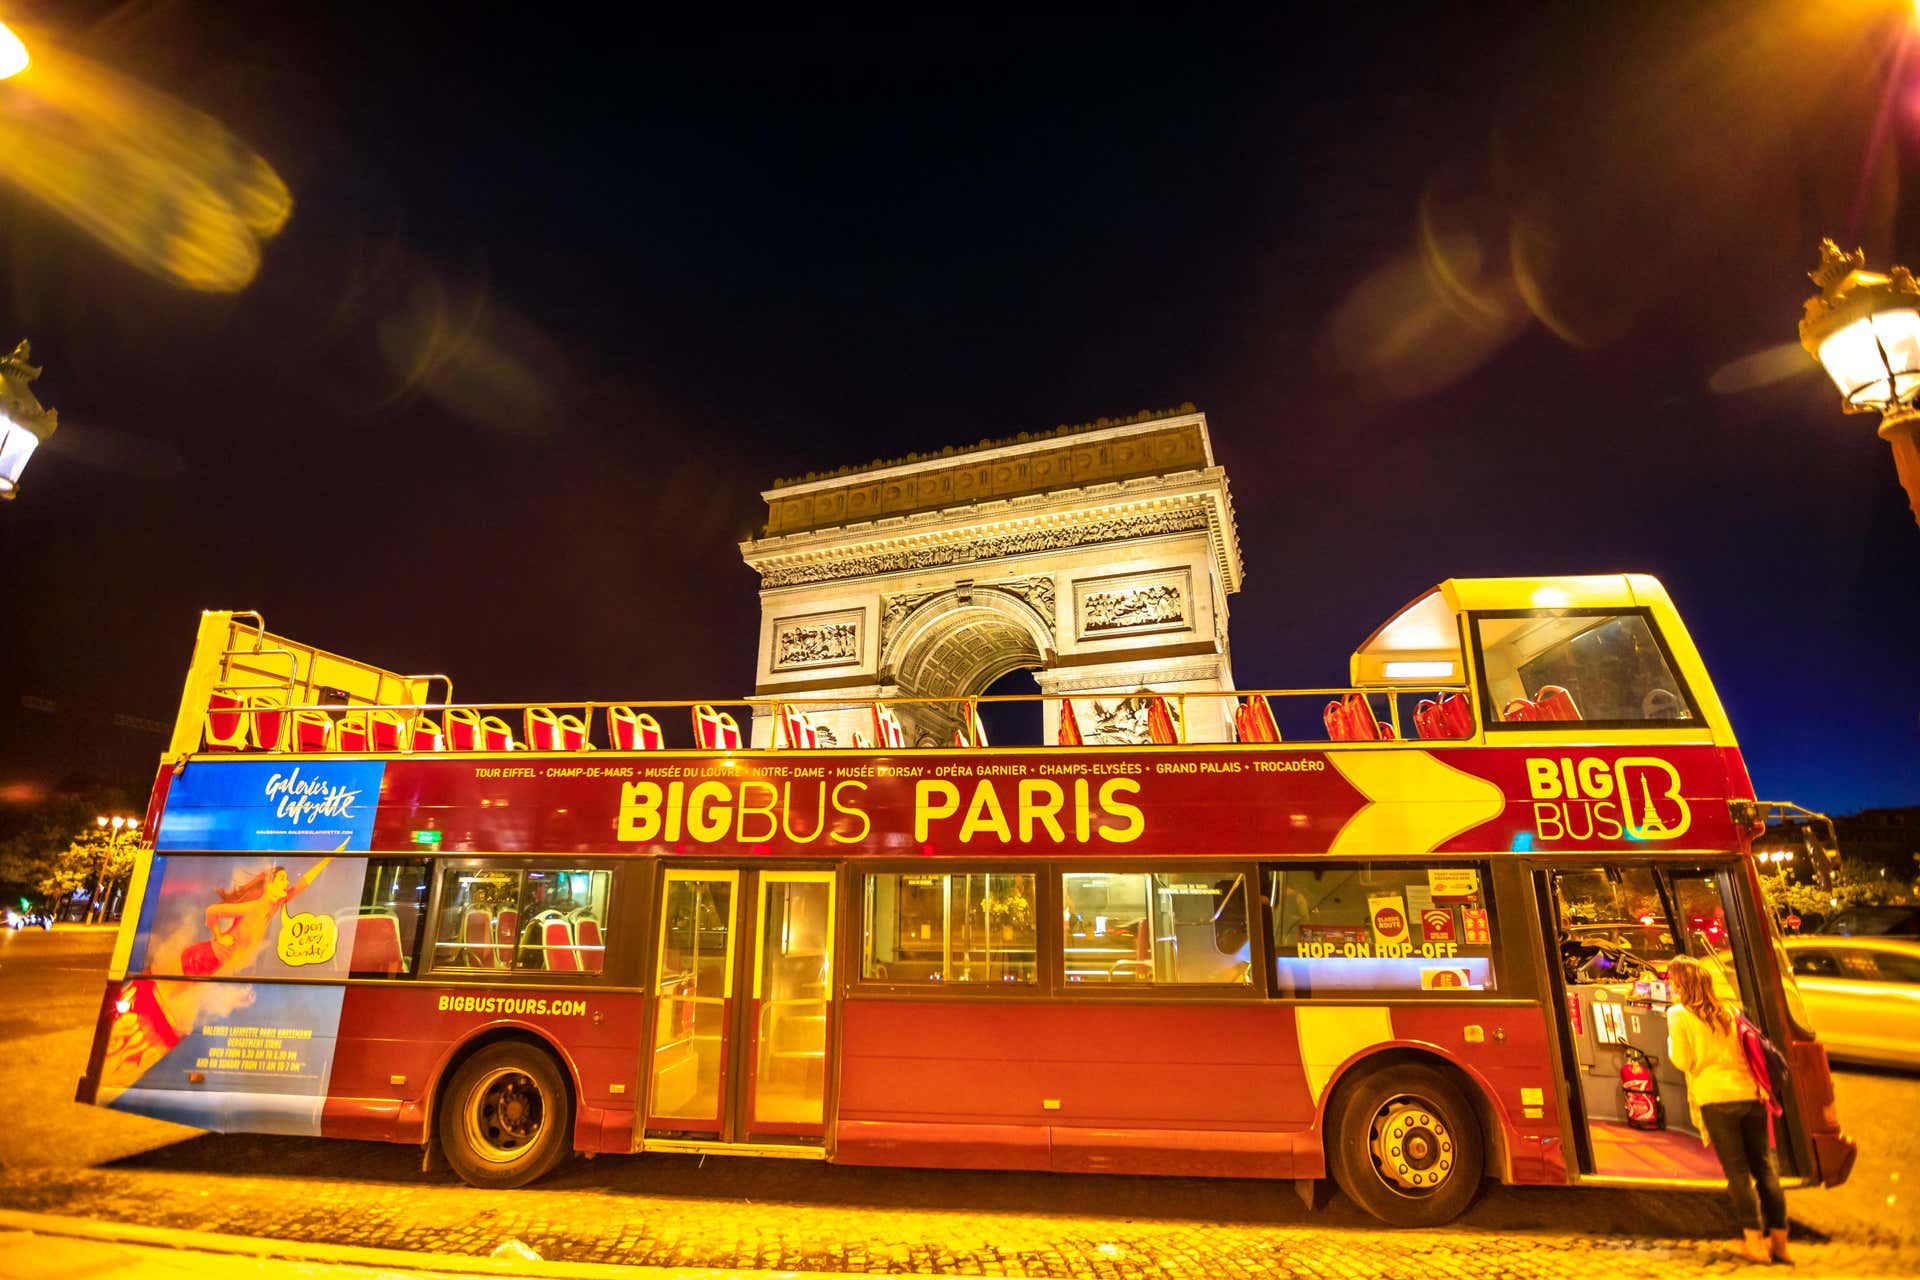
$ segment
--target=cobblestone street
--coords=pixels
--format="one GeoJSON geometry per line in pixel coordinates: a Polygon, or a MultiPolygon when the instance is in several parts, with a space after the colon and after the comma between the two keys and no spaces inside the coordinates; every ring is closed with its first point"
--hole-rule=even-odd
{"type": "MultiPolygon", "coordinates": [[[[574,1159],[531,1189],[492,1193],[463,1186],[445,1172],[421,1172],[416,1148],[301,1138],[206,1134],[67,1102],[87,1042],[86,999],[105,938],[55,934],[28,941],[64,963],[40,968],[0,956],[0,1060],[24,1105],[0,1155],[0,1209],[311,1244],[366,1246],[483,1258],[513,1239],[552,1262],[897,1274],[1131,1277],[1642,1277],[1741,1273],[1747,1266],[1724,1252],[1730,1229],[1718,1195],[1489,1187],[1456,1227],[1426,1232],[1383,1230],[1339,1197],[1310,1214],[1287,1184],[1216,1180],[882,1170],[793,1162],[655,1155],[574,1159]]],[[[1792,1192],[1800,1276],[1920,1274],[1920,1239],[1898,1185],[1902,1140],[1857,1121],[1864,1140],[1860,1166],[1847,1188],[1792,1192]]],[[[1845,1074],[1840,1079],[1842,1114],[1912,1115],[1917,1082],[1901,1076],[1845,1074]]],[[[0,1273],[23,1274],[16,1257],[0,1273]]]]}

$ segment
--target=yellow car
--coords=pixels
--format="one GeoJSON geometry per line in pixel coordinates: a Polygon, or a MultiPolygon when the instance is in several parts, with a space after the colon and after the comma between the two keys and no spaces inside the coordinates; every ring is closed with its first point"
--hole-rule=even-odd
{"type": "Polygon", "coordinates": [[[1833,1059],[1902,1067],[1920,1067],[1920,941],[1902,938],[1808,935],[1785,939],[1793,971],[1815,1031],[1833,1059]]]}

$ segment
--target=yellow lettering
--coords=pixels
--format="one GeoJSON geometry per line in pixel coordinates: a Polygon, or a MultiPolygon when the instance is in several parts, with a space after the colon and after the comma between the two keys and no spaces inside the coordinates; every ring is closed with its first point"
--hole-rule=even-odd
{"type": "Polygon", "coordinates": [[[778,830],[778,822],[774,815],[779,799],[779,792],[772,784],[758,780],[745,780],[740,785],[739,805],[735,839],[742,844],[762,843],[771,840],[778,830]],[[749,814],[764,819],[764,829],[754,832],[748,830],[749,814]],[[763,791],[766,796],[764,805],[752,804],[750,797],[754,791],[763,791]]]}
{"type": "Polygon", "coordinates": [[[959,833],[960,843],[970,843],[975,833],[984,829],[991,830],[1003,842],[1011,842],[1012,836],[1004,811],[990,782],[983,780],[978,783],[959,833]]]}
{"type": "Polygon", "coordinates": [[[723,811],[717,814],[709,813],[709,805],[716,801],[724,805],[730,799],[727,785],[717,782],[705,782],[695,785],[689,797],[686,816],[688,834],[693,840],[703,843],[715,843],[725,838],[729,826],[728,815],[723,811]]]}
{"type": "MultiPolygon", "coordinates": [[[[959,805],[959,792],[957,786],[944,780],[928,779],[917,782],[915,793],[915,842],[924,842],[928,839],[931,822],[936,819],[945,819],[956,813],[959,805]]],[[[1084,788],[1085,783],[1077,783],[1079,787],[1084,788]]]]}
{"type": "Polygon", "coordinates": [[[841,793],[850,787],[864,792],[866,783],[846,779],[836,784],[832,792],[832,803],[836,811],[844,816],[858,819],[860,823],[859,831],[844,831],[837,829],[832,832],[831,839],[836,842],[850,844],[864,840],[871,831],[871,820],[860,807],[842,801],[841,793]]]}
{"type": "Polygon", "coordinates": [[[1084,844],[1091,838],[1091,809],[1089,799],[1089,785],[1086,779],[1076,779],[1073,783],[1075,836],[1078,842],[1084,844]]]}
{"type": "Polygon", "coordinates": [[[1558,840],[1564,838],[1564,828],[1559,815],[1558,805],[1548,802],[1536,802],[1533,806],[1536,832],[1542,840],[1558,840]]]}
{"type": "Polygon", "coordinates": [[[1589,799],[1603,800],[1613,796],[1614,781],[1606,761],[1593,757],[1584,757],[1578,762],[1577,771],[1582,796],[1589,799]]]}
{"type": "Polygon", "coordinates": [[[658,784],[650,782],[623,783],[618,818],[617,839],[624,841],[649,841],[659,833],[662,792],[658,784]]]}
{"type": "Polygon", "coordinates": [[[684,783],[675,780],[669,786],[667,792],[667,809],[664,838],[669,843],[679,842],[681,836],[682,809],[684,798],[684,783]]]}
{"type": "Polygon", "coordinates": [[[1036,824],[1044,826],[1055,843],[1064,843],[1065,835],[1057,817],[1066,800],[1064,790],[1057,783],[1042,779],[1030,779],[1019,782],[1018,797],[1020,838],[1023,843],[1033,842],[1036,824]]]}
{"type": "Polygon", "coordinates": [[[1555,762],[1551,759],[1527,758],[1525,762],[1532,796],[1536,800],[1550,800],[1560,798],[1562,790],[1555,762]]]}
{"type": "Polygon", "coordinates": [[[1125,825],[1118,827],[1103,826],[1099,833],[1102,839],[1117,843],[1127,843],[1136,840],[1145,830],[1144,816],[1139,808],[1118,798],[1121,793],[1138,794],[1140,789],[1138,781],[1126,778],[1113,778],[1102,784],[1099,794],[1101,807],[1109,817],[1125,818],[1125,825]]]}
{"type": "Polygon", "coordinates": [[[785,799],[783,810],[784,829],[788,839],[795,843],[809,843],[817,839],[825,828],[826,814],[826,790],[824,782],[816,787],[816,824],[812,831],[804,835],[797,832],[793,825],[794,807],[793,784],[788,782],[785,786],[785,799]]]}

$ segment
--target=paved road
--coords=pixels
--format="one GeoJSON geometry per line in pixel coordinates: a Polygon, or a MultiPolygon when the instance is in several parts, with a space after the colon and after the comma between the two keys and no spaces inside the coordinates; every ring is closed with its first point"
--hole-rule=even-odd
{"type": "MultiPolygon", "coordinates": [[[[16,1104],[0,1154],[0,1208],[277,1238],[483,1255],[511,1237],[551,1259],[664,1265],[1027,1276],[1561,1276],[1576,1271],[1625,1277],[1729,1272],[1741,1266],[1714,1251],[1730,1229],[1716,1196],[1492,1187],[1457,1226],[1437,1232],[1383,1231],[1340,1199],[1309,1215],[1285,1185],[1239,1181],[876,1170],[744,1160],[652,1156],[576,1159],[536,1188],[490,1194],[420,1170],[417,1150],[386,1145],[244,1135],[218,1136],[71,1103],[90,1037],[109,934],[61,932],[0,934],[0,1075],[16,1104]]],[[[1899,1175],[1920,1166],[1920,1078],[1848,1071],[1838,1081],[1843,1118],[1864,1138],[1862,1159],[1848,1188],[1793,1192],[1795,1224],[1807,1241],[1799,1274],[1920,1274],[1920,1225],[1899,1175]]]]}

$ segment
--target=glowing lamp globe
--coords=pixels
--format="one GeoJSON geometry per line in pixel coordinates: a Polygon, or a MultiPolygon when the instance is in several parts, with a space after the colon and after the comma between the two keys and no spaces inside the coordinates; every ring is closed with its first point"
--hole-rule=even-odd
{"type": "Polygon", "coordinates": [[[38,445],[57,428],[57,412],[42,406],[28,386],[42,371],[29,363],[30,347],[24,340],[9,354],[0,358],[0,500],[11,500],[17,495],[21,474],[38,445]]]}
{"type": "Polygon", "coordinates": [[[26,69],[29,64],[29,55],[23,43],[4,23],[0,23],[0,81],[11,77],[26,69]]]}
{"type": "Polygon", "coordinates": [[[1878,412],[1883,416],[1878,432],[1893,448],[1897,471],[1920,522],[1920,412],[1914,405],[1920,394],[1920,287],[1905,267],[1893,266],[1887,274],[1867,271],[1863,252],[1845,253],[1830,239],[1822,241],[1820,266],[1809,276],[1822,291],[1806,301],[1799,329],[1802,346],[1820,362],[1840,392],[1845,412],[1878,412]]]}

